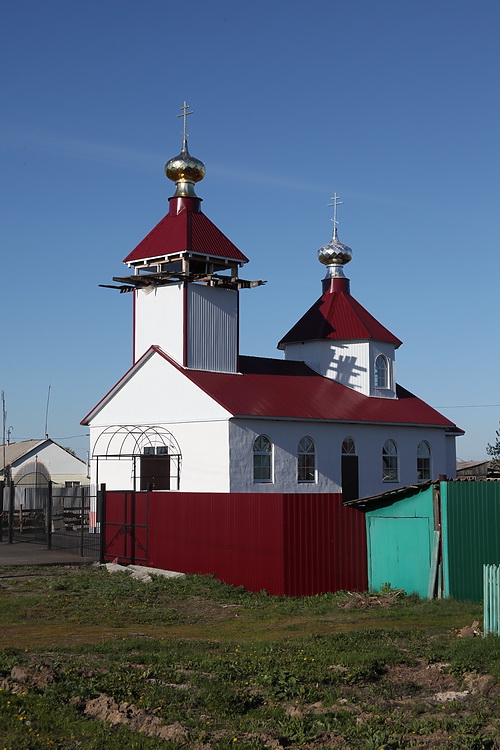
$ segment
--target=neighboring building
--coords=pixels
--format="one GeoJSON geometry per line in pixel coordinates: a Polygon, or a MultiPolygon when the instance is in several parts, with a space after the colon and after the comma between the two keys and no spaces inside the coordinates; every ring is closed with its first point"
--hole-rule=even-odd
{"type": "Polygon", "coordinates": [[[457,461],[457,478],[464,478],[468,479],[475,478],[483,479],[488,478],[500,478],[500,470],[494,461],[489,460],[483,460],[479,461],[457,461]]]}
{"type": "Polygon", "coordinates": [[[386,584],[424,597],[443,596],[465,600],[480,601],[483,597],[483,564],[500,564],[499,530],[500,526],[500,481],[478,479],[474,481],[448,481],[426,482],[354,501],[347,505],[365,511],[367,540],[368,582],[369,590],[378,590],[386,584]]]}
{"type": "Polygon", "coordinates": [[[190,155],[185,137],[181,153],[166,164],[166,174],[176,185],[169,212],[124,260],[134,273],[114,280],[119,291],[131,293],[133,300],[133,366],[81,422],[90,427],[92,482],[113,489],[169,489],[187,492],[278,493],[343,493],[346,500],[446,474],[455,477],[455,437],[463,433],[453,423],[396,383],[395,353],[401,342],[353,299],[343,267],[351,258],[351,250],[338,240],[335,215],[332,240],[319,251],[318,258],[327,268],[321,297],[279,343],[284,360],[238,355],[239,291],[264,282],[239,279],[239,268],[249,260],[201,211],[201,202],[193,186],[206,174],[204,164],[190,155]]]}
{"type": "Polygon", "coordinates": [[[71,487],[89,484],[88,472],[86,463],[49,438],[44,439],[21,441],[0,446],[0,479],[4,480],[6,476],[6,466],[15,483],[21,483],[27,485],[38,485],[37,475],[39,474],[52,481],[55,486],[71,487]]]}

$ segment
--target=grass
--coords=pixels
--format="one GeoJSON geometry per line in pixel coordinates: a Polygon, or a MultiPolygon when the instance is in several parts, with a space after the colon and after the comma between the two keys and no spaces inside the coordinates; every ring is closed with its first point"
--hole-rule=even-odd
{"type": "Polygon", "coordinates": [[[451,601],[420,601],[415,597],[400,596],[387,608],[343,609],[349,597],[345,592],[297,599],[272,597],[226,586],[211,578],[192,576],[181,579],[156,578],[149,585],[99,568],[0,569],[0,749],[78,748],[82,750],[111,750],[127,748],[230,748],[261,749],[339,747],[363,750],[400,748],[475,749],[499,748],[500,638],[457,638],[457,629],[481,619],[481,605],[451,601]],[[459,701],[437,701],[433,696],[444,690],[462,691],[468,685],[471,693],[459,701]]]}

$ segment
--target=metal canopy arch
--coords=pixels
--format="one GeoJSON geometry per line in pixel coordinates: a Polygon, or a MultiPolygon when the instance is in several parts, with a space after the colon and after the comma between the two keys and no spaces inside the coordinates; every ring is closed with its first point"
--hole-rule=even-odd
{"type": "Polygon", "coordinates": [[[137,459],[147,453],[146,449],[151,448],[155,451],[159,448],[165,448],[170,459],[173,470],[171,476],[177,489],[180,489],[180,476],[182,456],[178,442],[168,429],[159,425],[113,425],[107,427],[100,433],[95,442],[92,453],[92,459],[96,461],[96,485],[99,486],[99,461],[129,460],[132,464],[133,487],[135,492],[138,475],[137,468],[137,459]]]}
{"type": "Polygon", "coordinates": [[[12,479],[15,486],[26,487],[35,487],[39,488],[44,487],[48,487],[51,480],[50,472],[44,463],[35,457],[22,467],[22,474],[20,469],[20,471],[12,475],[12,479]]]}

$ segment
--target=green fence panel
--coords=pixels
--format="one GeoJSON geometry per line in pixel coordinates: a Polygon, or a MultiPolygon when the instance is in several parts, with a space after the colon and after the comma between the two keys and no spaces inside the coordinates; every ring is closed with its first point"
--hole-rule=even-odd
{"type": "Polygon", "coordinates": [[[483,564],[500,564],[500,482],[479,482],[441,482],[441,491],[443,510],[443,521],[445,565],[447,581],[447,594],[460,600],[481,601],[484,595],[483,584],[483,564]]]}
{"type": "Polygon", "coordinates": [[[500,566],[494,565],[483,565],[484,595],[484,626],[483,631],[485,635],[491,634],[500,636],[500,566]]]}

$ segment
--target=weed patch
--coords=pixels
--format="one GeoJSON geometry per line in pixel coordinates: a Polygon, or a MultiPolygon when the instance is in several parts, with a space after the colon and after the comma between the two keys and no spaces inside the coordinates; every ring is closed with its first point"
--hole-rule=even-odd
{"type": "Polygon", "coordinates": [[[298,599],[272,597],[226,586],[211,578],[189,576],[184,579],[156,578],[149,584],[98,569],[36,569],[18,578],[12,569],[0,591],[0,634],[6,647],[0,650],[0,736],[8,750],[27,750],[52,747],[96,750],[121,748],[188,748],[211,750],[239,747],[251,750],[328,747],[360,750],[401,748],[468,749],[487,750],[500,747],[498,711],[500,668],[500,638],[456,638],[457,630],[480,616],[480,606],[449,601],[429,602],[387,591],[392,600],[385,606],[343,607],[350,595],[342,593],[298,599]],[[446,693],[464,693],[462,700],[439,702],[436,696],[446,693]]]}

